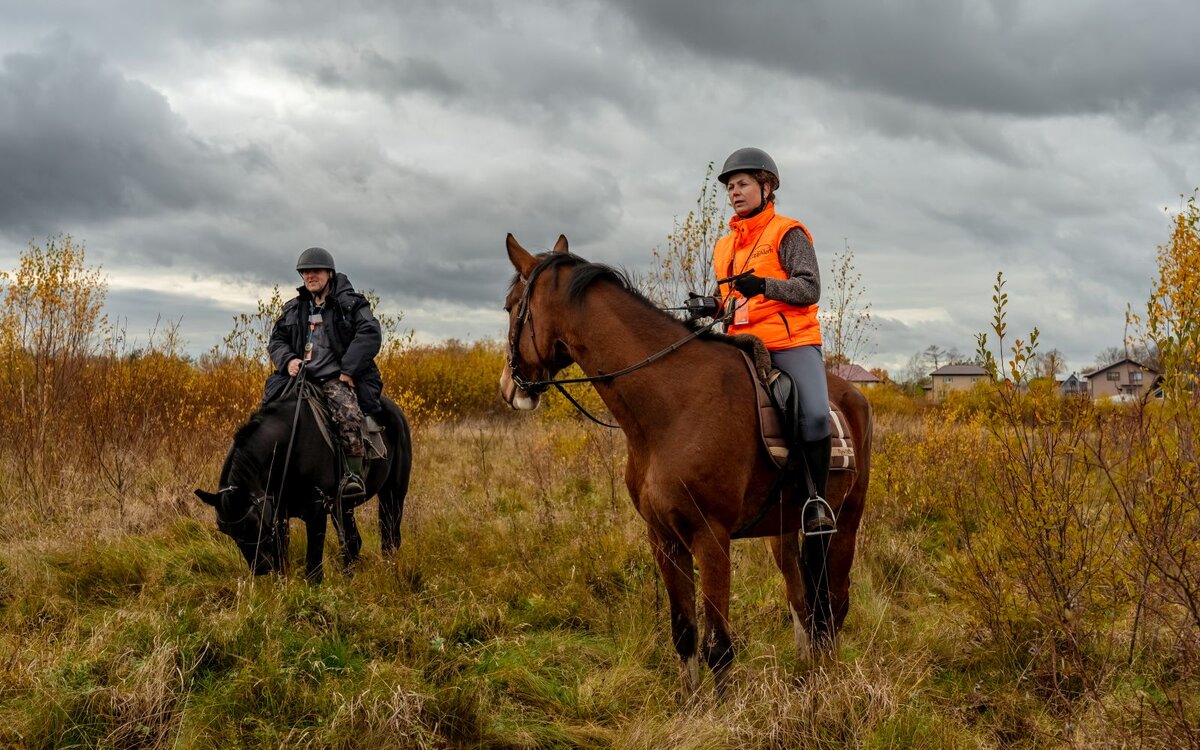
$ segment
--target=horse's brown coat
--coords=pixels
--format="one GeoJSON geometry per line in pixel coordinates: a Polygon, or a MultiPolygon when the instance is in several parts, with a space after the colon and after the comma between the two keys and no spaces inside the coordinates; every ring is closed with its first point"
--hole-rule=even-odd
{"type": "MultiPolygon", "coordinates": [[[[778,472],[759,441],[754,389],[739,351],[725,343],[697,338],[655,363],[609,381],[596,382],[594,386],[626,435],[628,448],[626,483],[633,504],[647,525],[650,542],[670,599],[673,641],[680,656],[685,694],[698,688],[697,645],[722,686],[733,652],[729,628],[730,534],[754,517],[778,472]],[[698,643],[693,562],[699,565],[706,631],[703,643],[698,643]]],[[[689,332],[681,322],[653,307],[613,272],[602,272],[574,255],[544,267],[527,299],[529,316],[523,323],[517,321],[527,278],[539,263],[549,263],[550,255],[532,256],[509,235],[508,256],[519,274],[507,296],[512,364],[525,381],[545,380],[574,360],[588,376],[614,372],[673,344],[689,332]],[[574,296],[568,294],[573,275],[584,271],[595,279],[574,296]]],[[[846,415],[859,459],[857,473],[832,471],[828,493],[838,515],[838,532],[831,537],[828,556],[833,632],[843,624],[849,605],[849,575],[870,472],[870,407],[863,395],[841,378],[829,377],[830,398],[846,415]]],[[[776,508],[753,527],[750,536],[769,537],[773,555],[782,572],[800,646],[811,623],[800,564],[800,509],[803,501],[789,488],[776,508]]],[[[540,396],[518,389],[507,366],[501,375],[501,393],[514,408],[535,408],[540,396]]],[[[553,254],[566,255],[566,238],[561,236],[553,254]]],[[[819,641],[831,640],[834,633],[821,631],[817,622],[819,641]]]]}

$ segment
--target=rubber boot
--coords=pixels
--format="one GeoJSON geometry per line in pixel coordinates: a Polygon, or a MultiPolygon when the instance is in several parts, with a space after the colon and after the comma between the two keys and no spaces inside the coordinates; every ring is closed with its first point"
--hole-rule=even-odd
{"type": "Polygon", "coordinates": [[[805,535],[830,534],[836,532],[836,519],[831,507],[825,499],[831,452],[831,436],[819,440],[803,442],[802,449],[815,491],[815,497],[809,498],[804,505],[802,517],[805,535]]]}
{"type": "Polygon", "coordinates": [[[364,457],[345,456],[346,471],[339,488],[339,493],[343,501],[355,501],[363,499],[366,493],[365,485],[362,478],[364,457]]]}

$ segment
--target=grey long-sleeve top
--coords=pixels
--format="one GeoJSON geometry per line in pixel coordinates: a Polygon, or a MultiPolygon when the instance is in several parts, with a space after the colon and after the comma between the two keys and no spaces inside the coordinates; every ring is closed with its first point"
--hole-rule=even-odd
{"type": "Polygon", "coordinates": [[[781,265],[788,274],[788,279],[766,278],[765,283],[765,297],[776,300],[799,306],[807,306],[815,304],[820,299],[820,284],[819,269],[813,245],[806,234],[799,228],[793,228],[786,232],[781,242],[779,252],[781,265]]]}

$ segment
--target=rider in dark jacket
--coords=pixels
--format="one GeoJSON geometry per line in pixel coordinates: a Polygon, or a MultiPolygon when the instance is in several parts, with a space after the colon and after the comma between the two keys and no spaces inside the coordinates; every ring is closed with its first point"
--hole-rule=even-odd
{"type": "Polygon", "coordinates": [[[319,384],[330,402],[332,416],[337,423],[348,465],[342,489],[343,497],[352,497],[365,491],[362,484],[362,466],[365,449],[361,437],[363,414],[376,414],[381,410],[380,397],[383,385],[379,369],[374,361],[383,341],[381,327],[364,295],[356,291],[345,274],[337,273],[332,255],[322,248],[313,247],[302,252],[296,267],[305,281],[297,290],[298,296],[287,302],[271,333],[267,351],[277,370],[265,382],[263,404],[280,396],[302,365],[306,368],[306,378],[319,384]]]}

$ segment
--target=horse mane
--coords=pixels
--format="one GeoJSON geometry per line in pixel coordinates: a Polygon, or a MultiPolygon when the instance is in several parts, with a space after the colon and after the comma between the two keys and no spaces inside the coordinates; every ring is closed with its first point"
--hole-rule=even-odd
{"type": "MultiPolygon", "coordinates": [[[[680,325],[685,325],[678,318],[661,309],[633,284],[626,272],[615,267],[600,263],[592,262],[570,253],[543,253],[538,256],[539,261],[530,275],[554,270],[560,266],[573,265],[573,272],[567,288],[567,301],[573,304],[580,304],[589,288],[597,282],[609,282],[626,293],[648,310],[659,316],[664,320],[680,325]]],[[[520,274],[514,276],[511,286],[515,286],[520,279],[520,274]]]]}
{"type": "Polygon", "coordinates": [[[262,460],[254,452],[248,449],[251,440],[265,422],[279,414],[284,405],[294,400],[285,397],[259,407],[251,416],[245,424],[240,427],[234,435],[233,444],[223,472],[225,483],[237,485],[241,477],[259,476],[264,468],[262,460]]]}

